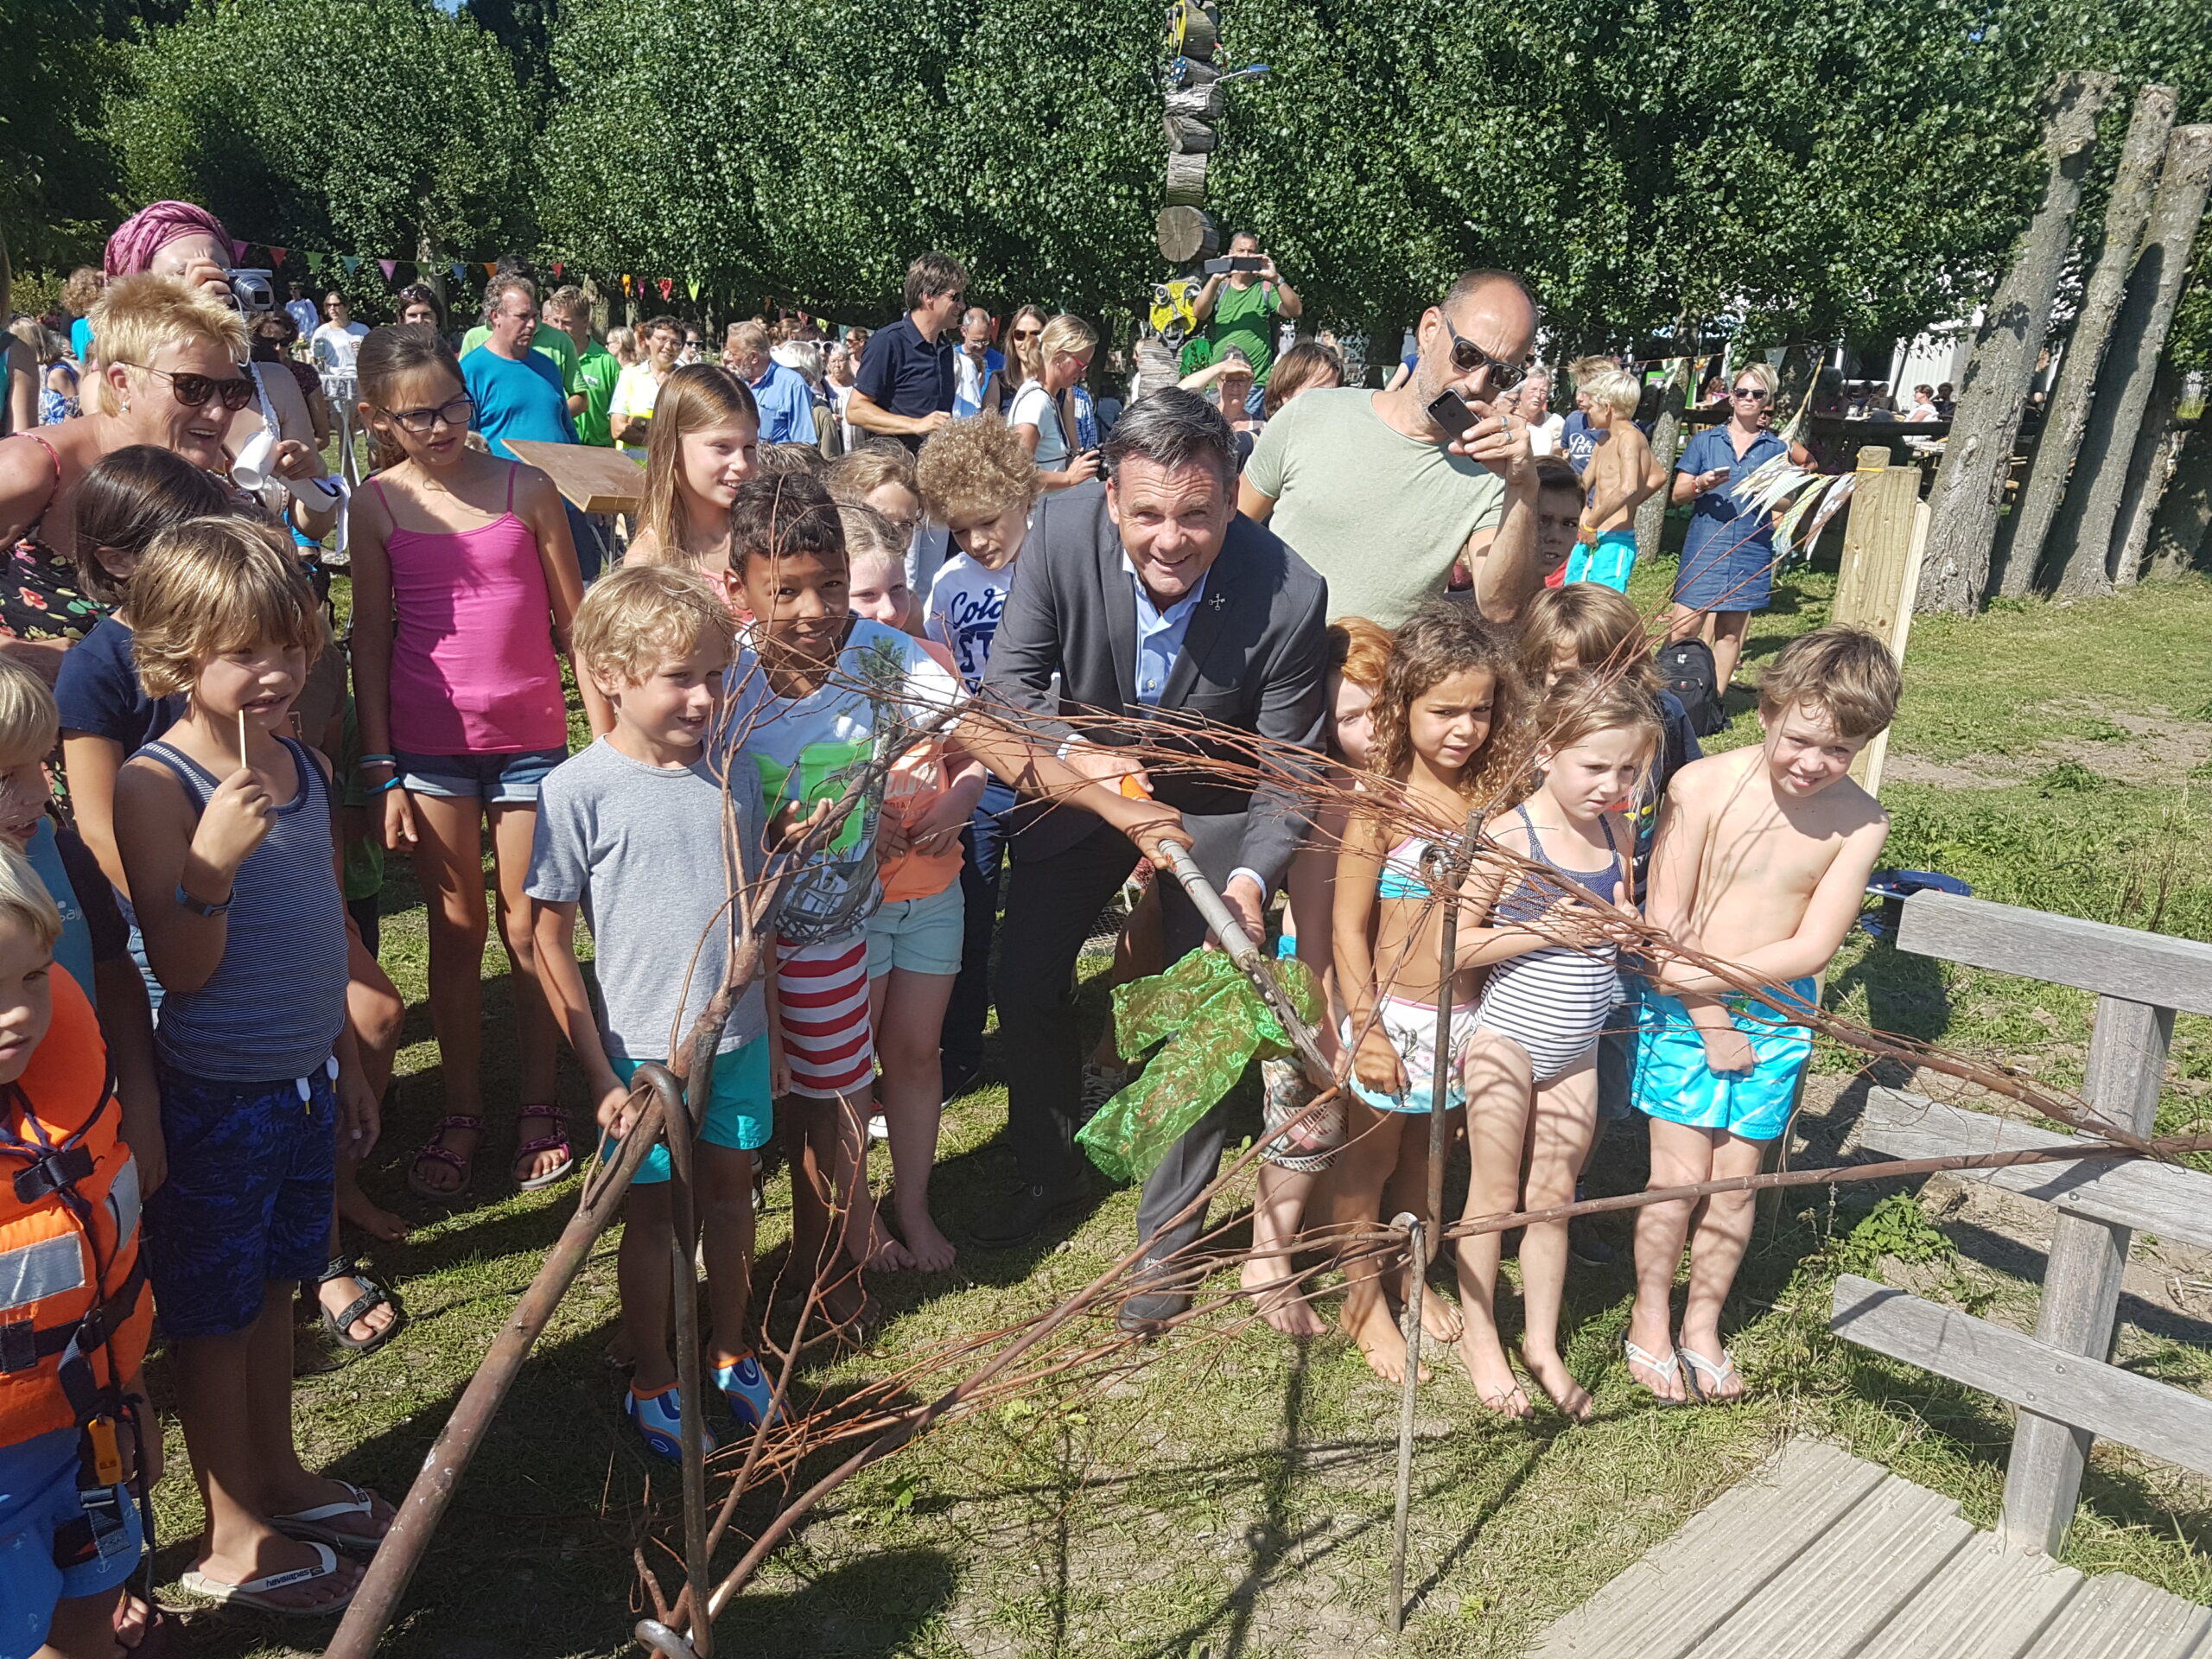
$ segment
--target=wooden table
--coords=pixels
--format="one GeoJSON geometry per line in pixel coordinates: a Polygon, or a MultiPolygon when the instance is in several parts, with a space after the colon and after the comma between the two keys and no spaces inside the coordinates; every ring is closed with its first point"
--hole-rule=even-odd
{"type": "Polygon", "coordinates": [[[565,499],[586,514],[628,513],[636,512],[642,493],[644,467],[618,448],[539,441],[508,440],[505,445],[518,459],[548,474],[565,499]]]}

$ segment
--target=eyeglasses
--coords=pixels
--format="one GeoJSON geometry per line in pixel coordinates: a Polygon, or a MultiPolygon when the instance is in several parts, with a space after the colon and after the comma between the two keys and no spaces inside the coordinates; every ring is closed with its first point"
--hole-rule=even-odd
{"type": "Polygon", "coordinates": [[[465,429],[471,423],[475,410],[474,399],[464,393],[434,409],[421,409],[397,411],[379,408],[379,411],[412,435],[429,435],[440,423],[451,427],[465,429]]]}
{"type": "Polygon", "coordinates": [[[1041,337],[1042,329],[1016,329],[1012,332],[1012,337],[1017,340],[1036,340],[1041,337]]]}
{"type": "Polygon", "coordinates": [[[165,371],[143,365],[133,365],[146,372],[168,379],[175,401],[187,408],[201,408],[212,397],[218,397],[224,409],[234,412],[244,409],[254,397],[254,384],[244,376],[218,378],[194,372],[165,371]]]}
{"type": "Polygon", "coordinates": [[[1739,387],[1731,390],[1732,398],[1764,403],[1770,395],[1763,389],[1753,387],[1739,387]]]}
{"type": "Polygon", "coordinates": [[[1527,372],[1526,364],[1511,364],[1490,353],[1477,344],[1460,335],[1440,309],[1438,314],[1452,341],[1452,360],[1454,368],[1461,377],[1486,372],[1492,393],[1502,393],[1518,385],[1527,372]]]}

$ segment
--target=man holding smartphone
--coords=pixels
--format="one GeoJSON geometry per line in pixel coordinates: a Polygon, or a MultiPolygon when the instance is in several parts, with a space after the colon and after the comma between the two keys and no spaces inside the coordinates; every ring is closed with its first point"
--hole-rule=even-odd
{"type": "Polygon", "coordinates": [[[1541,585],[1536,545],[1538,483],[1531,456],[1548,441],[1532,444],[1530,424],[1513,413],[1510,393],[1526,371],[1537,326],[1535,305],[1520,279],[1502,270],[1468,271],[1419,321],[1415,365],[1399,385],[1382,391],[1359,387],[1310,390],[1282,405],[1263,430],[1239,482],[1240,511],[1270,527],[1328,582],[1328,620],[1358,615],[1394,629],[1428,600],[1443,594],[1453,563],[1464,558],[1473,578],[1473,599],[1484,617],[1510,622],[1541,585]]]}
{"type": "Polygon", "coordinates": [[[1228,270],[1210,275],[1193,299],[1193,315],[1205,328],[1211,362],[1231,346],[1243,352],[1253,369],[1253,381],[1245,411],[1247,416],[1258,416],[1274,353],[1276,316],[1295,321],[1302,313],[1302,301],[1288,283],[1281,278],[1271,258],[1261,253],[1255,232],[1240,230],[1230,237],[1228,270]]]}

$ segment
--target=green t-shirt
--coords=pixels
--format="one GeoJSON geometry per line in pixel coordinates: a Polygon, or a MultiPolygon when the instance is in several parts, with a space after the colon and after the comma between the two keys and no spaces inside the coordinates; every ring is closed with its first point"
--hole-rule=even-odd
{"type": "Polygon", "coordinates": [[[623,365],[596,340],[589,340],[580,356],[577,387],[586,398],[585,409],[575,416],[580,441],[586,445],[613,447],[608,410],[623,365]]]}
{"type": "Polygon", "coordinates": [[[1276,502],[1268,525],[1328,582],[1327,620],[1361,615],[1389,629],[1401,626],[1421,604],[1444,593],[1452,563],[1474,531],[1496,528],[1503,516],[1504,482],[1478,461],[1451,454],[1439,443],[1407,436],[1389,425],[1373,409],[1374,391],[1357,387],[1310,391],[1285,404],[1263,429],[1242,479],[1276,502]]]}
{"type": "Polygon", "coordinates": [[[1208,361],[1217,359],[1225,347],[1234,346],[1243,351],[1252,366],[1255,385],[1265,385],[1274,355],[1274,327],[1272,320],[1281,309],[1281,301],[1269,283],[1257,280],[1243,289],[1225,280],[1217,295],[1207,330],[1211,348],[1208,361]]]}
{"type": "MultiPolygon", "coordinates": [[[[536,328],[531,348],[547,356],[559,372],[565,395],[575,396],[586,391],[580,378],[579,356],[569,335],[563,330],[541,321],[536,328]]],[[[480,324],[465,334],[459,355],[464,357],[489,339],[489,328],[480,324]]]]}

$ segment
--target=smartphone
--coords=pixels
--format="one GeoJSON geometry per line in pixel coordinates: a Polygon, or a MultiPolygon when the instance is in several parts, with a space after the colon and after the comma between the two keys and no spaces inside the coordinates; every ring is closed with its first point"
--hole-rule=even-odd
{"type": "Polygon", "coordinates": [[[1265,262],[1262,257],[1250,256],[1232,256],[1227,261],[1227,269],[1231,272],[1255,272],[1263,270],[1265,262]]]}
{"type": "Polygon", "coordinates": [[[1431,403],[1427,409],[1427,416],[1455,442],[1477,423],[1477,418],[1456,391],[1447,390],[1431,403]]]}

